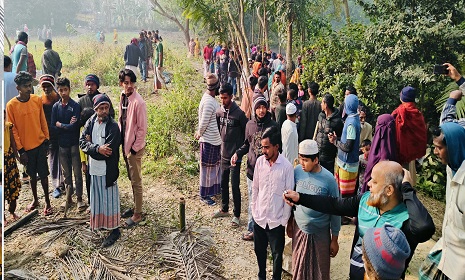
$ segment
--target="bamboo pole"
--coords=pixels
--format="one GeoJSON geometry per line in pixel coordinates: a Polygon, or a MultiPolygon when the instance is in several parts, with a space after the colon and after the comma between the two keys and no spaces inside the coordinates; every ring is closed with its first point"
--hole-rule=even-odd
{"type": "Polygon", "coordinates": [[[179,201],[179,205],[180,221],[180,231],[183,232],[185,231],[185,227],[186,223],[185,218],[185,200],[182,196],[179,201]]]}

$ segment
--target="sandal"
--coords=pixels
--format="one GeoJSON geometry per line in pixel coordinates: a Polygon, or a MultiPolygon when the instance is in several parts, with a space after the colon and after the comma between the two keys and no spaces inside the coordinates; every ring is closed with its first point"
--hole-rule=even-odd
{"type": "Polygon", "coordinates": [[[28,205],[27,206],[25,212],[27,213],[31,212],[36,209],[39,205],[37,203],[37,205],[32,203],[28,205]]]}
{"type": "Polygon", "coordinates": [[[129,209],[127,210],[121,214],[121,218],[129,218],[133,216],[134,215],[134,211],[133,209],[129,209]]]}
{"type": "Polygon", "coordinates": [[[43,214],[45,215],[43,216],[48,216],[52,214],[53,214],[53,210],[52,207],[48,207],[50,208],[44,208],[43,214]]]}
{"type": "Polygon", "coordinates": [[[242,236],[242,240],[249,241],[253,241],[254,239],[254,233],[252,232],[246,232],[248,233],[244,233],[242,236]]]}
{"type": "Polygon", "coordinates": [[[212,215],[212,218],[227,217],[230,215],[229,212],[224,212],[221,210],[220,210],[216,212],[212,215]]]}
{"type": "Polygon", "coordinates": [[[240,222],[239,217],[233,217],[232,221],[231,222],[231,226],[234,228],[236,228],[240,226],[240,222]]]}
{"type": "Polygon", "coordinates": [[[106,239],[102,242],[101,246],[104,248],[108,247],[112,245],[120,238],[121,234],[119,229],[115,229],[117,230],[113,230],[106,239]]]}
{"type": "Polygon", "coordinates": [[[129,218],[125,221],[125,228],[131,228],[139,224],[140,221],[142,221],[142,218],[141,220],[136,222],[137,221],[134,221],[131,217],[129,218]]]}

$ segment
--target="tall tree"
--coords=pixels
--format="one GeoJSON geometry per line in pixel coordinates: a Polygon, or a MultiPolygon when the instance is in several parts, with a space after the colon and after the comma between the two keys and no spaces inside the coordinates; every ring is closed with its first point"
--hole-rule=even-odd
{"type": "Polygon", "coordinates": [[[188,49],[190,40],[190,21],[188,17],[183,16],[182,12],[185,11],[183,10],[181,2],[176,1],[170,2],[164,5],[158,0],[149,0],[152,5],[152,9],[159,14],[175,23],[179,29],[179,30],[183,32],[186,46],[188,49]],[[183,11],[180,13],[179,8],[183,11]]]}

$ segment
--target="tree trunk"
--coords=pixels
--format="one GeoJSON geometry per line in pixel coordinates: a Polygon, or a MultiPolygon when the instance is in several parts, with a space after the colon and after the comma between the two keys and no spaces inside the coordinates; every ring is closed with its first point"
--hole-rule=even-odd
{"type": "Polygon", "coordinates": [[[267,24],[268,24],[266,13],[266,0],[263,0],[263,4],[264,8],[263,14],[264,26],[263,25],[264,31],[264,47],[265,45],[267,52],[269,49],[268,32],[267,24]]]}
{"type": "Polygon", "coordinates": [[[350,24],[350,13],[349,9],[348,0],[343,0],[344,8],[346,18],[346,22],[349,26],[350,24]]]}
{"type": "Polygon", "coordinates": [[[152,10],[156,12],[166,18],[174,22],[183,33],[186,41],[186,47],[189,48],[190,36],[190,30],[189,19],[185,18],[184,26],[177,17],[173,15],[168,13],[160,4],[158,0],[149,0],[152,5],[152,10]]]}
{"type": "Polygon", "coordinates": [[[286,86],[288,85],[293,73],[292,72],[292,63],[293,59],[292,55],[292,38],[293,38],[292,34],[293,26],[293,21],[292,16],[291,14],[290,19],[290,20],[287,27],[287,37],[286,56],[286,61],[287,59],[286,66],[286,81],[287,85],[286,86]]]}
{"type": "Polygon", "coordinates": [[[245,28],[244,21],[244,0],[239,0],[239,4],[240,8],[239,18],[240,28],[243,36],[244,42],[247,48],[249,46],[249,42],[245,28]]]}
{"type": "Polygon", "coordinates": [[[190,23],[189,19],[186,18],[185,21],[185,26],[182,30],[184,34],[185,39],[187,47],[189,48],[190,38],[190,23]]]}

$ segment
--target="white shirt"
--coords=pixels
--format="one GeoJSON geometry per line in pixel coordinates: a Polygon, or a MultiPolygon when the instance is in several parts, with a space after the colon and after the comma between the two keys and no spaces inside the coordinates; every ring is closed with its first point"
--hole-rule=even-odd
{"type": "Polygon", "coordinates": [[[282,197],[284,191],[289,190],[293,190],[294,186],[294,168],[280,153],[274,164],[270,166],[269,162],[264,155],[260,156],[257,160],[254,171],[254,177],[252,188],[252,200],[251,205],[252,213],[255,223],[265,230],[267,224],[270,230],[281,225],[285,227],[291,214],[291,207],[285,203],[282,197]]]}
{"type": "Polygon", "coordinates": [[[447,170],[446,199],[446,206],[442,231],[442,236],[436,244],[431,250],[430,253],[440,250],[442,250],[442,255],[438,267],[446,276],[453,280],[457,279],[465,279],[465,255],[465,217],[464,213],[465,209],[465,161],[464,161],[453,177],[452,175],[452,171],[448,165],[447,170]]]}
{"type": "MultiPolygon", "coordinates": [[[[92,143],[100,145],[104,145],[105,143],[105,134],[106,122],[100,123],[99,124],[98,117],[95,120],[94,126],[92,132],[92,143]]],[[[105,176],[106,174],[106,161],[104,160],[96,160],[89,156],[89,173],[90,175],[101,176],[105,176]]]]}
{"type": "Polygon", "coordinates": [[[282,155],[292,164],[293,164],[295,159],[298,158],[298,136],[296,123],[293,122],[289,120],[285,120],[283,124],[281,129],[282,143],[282,155]]]}

